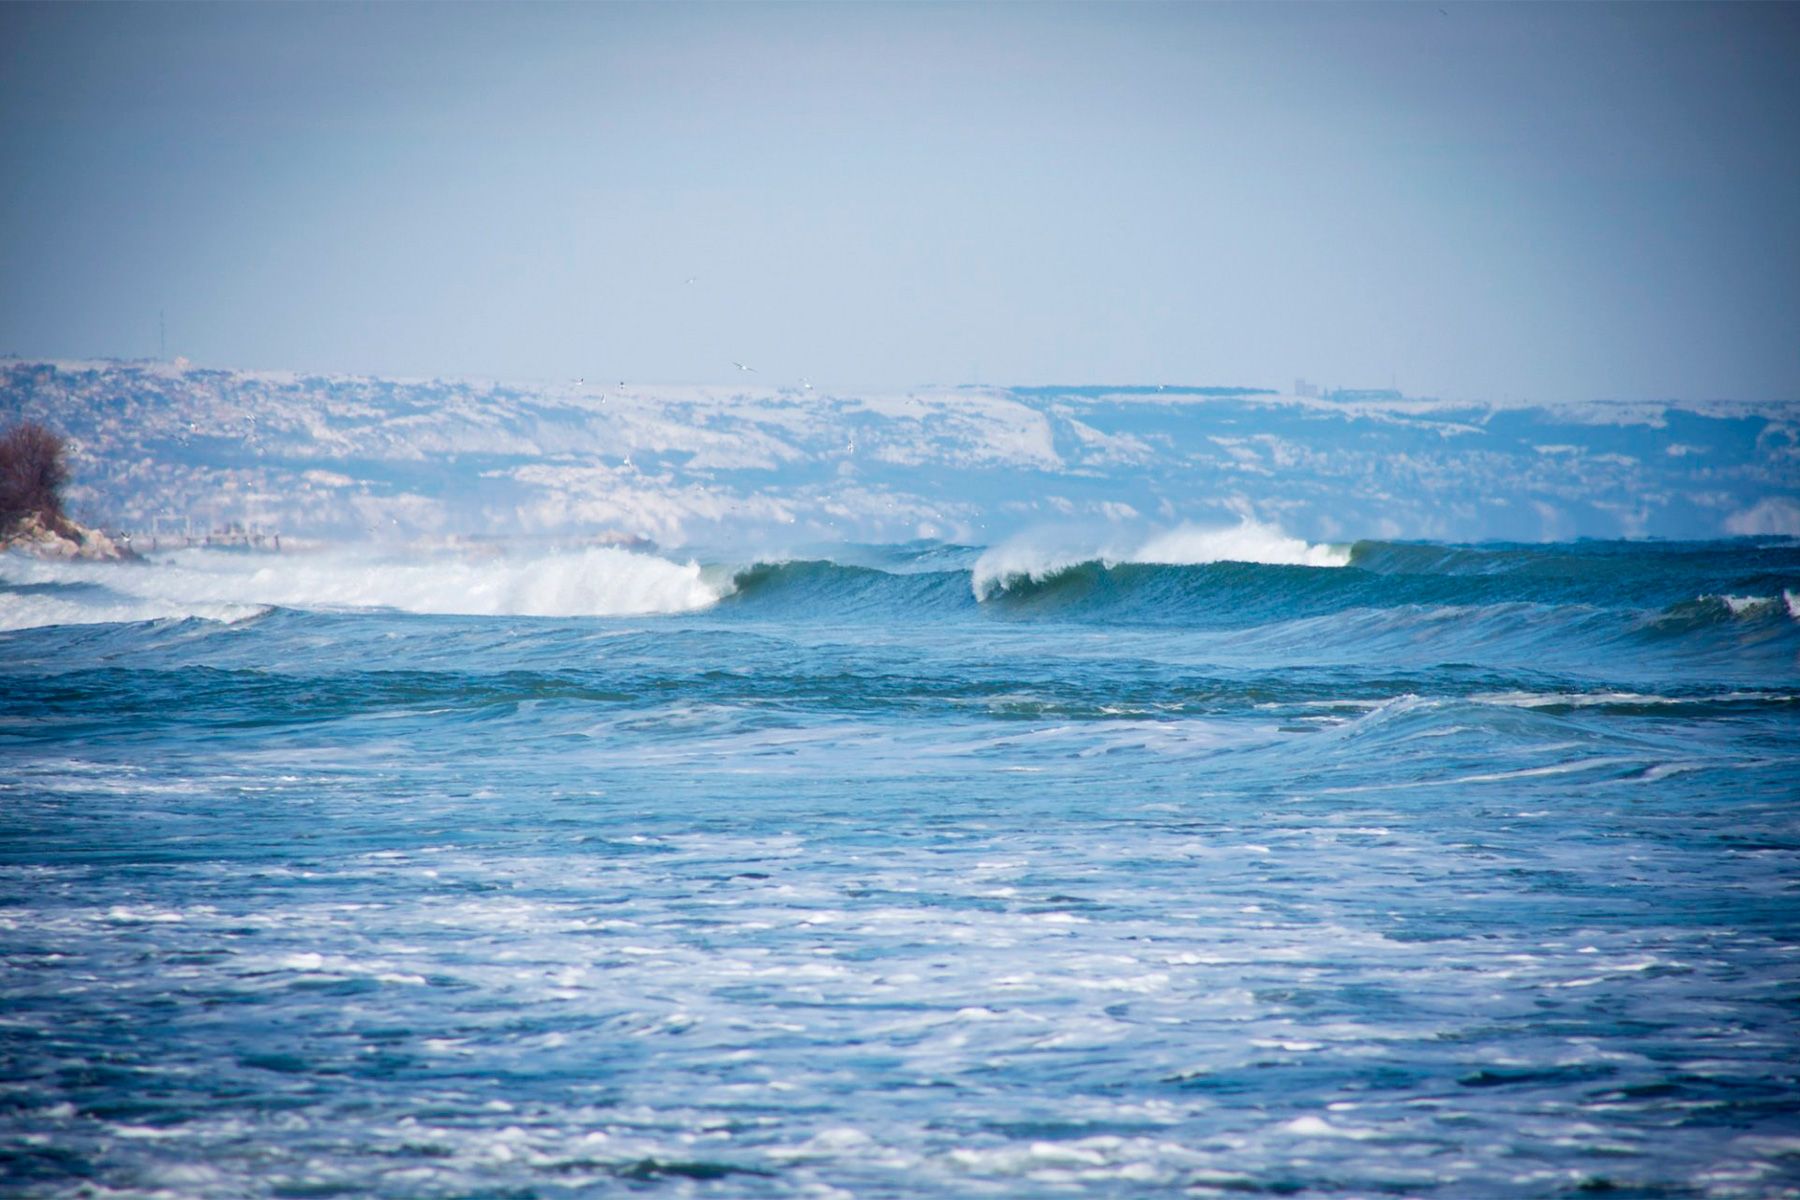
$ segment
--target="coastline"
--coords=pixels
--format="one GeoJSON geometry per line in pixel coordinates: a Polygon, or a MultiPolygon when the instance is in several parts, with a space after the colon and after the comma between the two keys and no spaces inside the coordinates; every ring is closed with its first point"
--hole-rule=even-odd
{"type": "Polygon", "coordinates": [[[137,560],[140,556],[127,545],[121,545],[104,532],[84,526],[65,517],[53,516],[47,519],[43,513],[33,513],[13,521],[0,536],[0,551],[21,551],[38,557],[103,561],[137,560]]]}

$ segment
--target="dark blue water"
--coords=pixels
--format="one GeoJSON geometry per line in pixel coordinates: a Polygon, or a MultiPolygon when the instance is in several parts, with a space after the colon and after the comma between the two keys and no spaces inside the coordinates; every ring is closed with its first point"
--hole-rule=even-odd
{"type": "Polygon", "coordinates": [[[612,551],[475,561],[187,553],[139,566],[1,563],[0,798],[0,1193],[29,1196],[1130,1195],[1795,1196],[1800,1181],[1800,543],[1463,546],[1361,543],[1329,565],[1084,563],[1007,575],[979,551],[931,545],[844,548],[817,562],[685,565],[612,551]]]}

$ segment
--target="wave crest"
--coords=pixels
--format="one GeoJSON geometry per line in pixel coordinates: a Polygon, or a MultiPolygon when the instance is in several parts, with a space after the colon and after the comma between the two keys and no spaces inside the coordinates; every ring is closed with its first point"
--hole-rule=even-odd
{"type": "Polygon", "coordinates": [[[51,591],[8,609],[9,624],[83,624],[173,618],[232,619],[267,606],[309,609],[385,608],[421,614],[537,616],[619,616],[690,611],[715,604],[731,587],[702,578],[702,567],[606,546],[536,555],[449,556],[400,559],[348,552],[263,556],[200,550],[183,551],[139,565],[22,560],[6,563],[0,583],[51,591]]]}
{"type": "Polygon", "coordinates": [[[1331,568],[1349,566],[1352,551],[1346,546],[1308,543],[1268,524],[1245,518],[1235,527],[1209,528],[1186,524],[1153,535],[1133,545],[1075,546],[1038,536],[1012,539],[981,554],[972,571],[971,585],[978,600],[987,600],[1008,589],[1023,584],[1038,584],[1076,568],[1092,564],[1108,569],[1123,564],[1191,566],[1222,562],[1331,568]]]}

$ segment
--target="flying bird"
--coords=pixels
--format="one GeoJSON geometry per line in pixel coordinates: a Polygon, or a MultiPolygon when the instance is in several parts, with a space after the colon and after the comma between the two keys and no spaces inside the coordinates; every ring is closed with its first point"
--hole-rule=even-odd
{"type": "Polygon", "coordinates": [[[753,373],[757,372],[755,368],[734,360],[732,365],[742,372],[753,373]]]}

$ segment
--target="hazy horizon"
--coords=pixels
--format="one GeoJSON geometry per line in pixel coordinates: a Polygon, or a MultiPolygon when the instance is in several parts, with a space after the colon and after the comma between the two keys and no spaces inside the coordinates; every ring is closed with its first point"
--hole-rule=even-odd
{"type": "Polygon", "coordinates": [[[0,350],[29,358],[157,357],[182,355],[209,365],[333,374],[788,385],[883,388],[932,383],[1168,383],[1290,387],[1295,379],[1473,400],[1800,399],[1800,165],[1795,158],[1800,16],[1792,6],[1144,6],[8,6],[0,10],[0,150],[14,167],[0,197],[0,350]]]}

